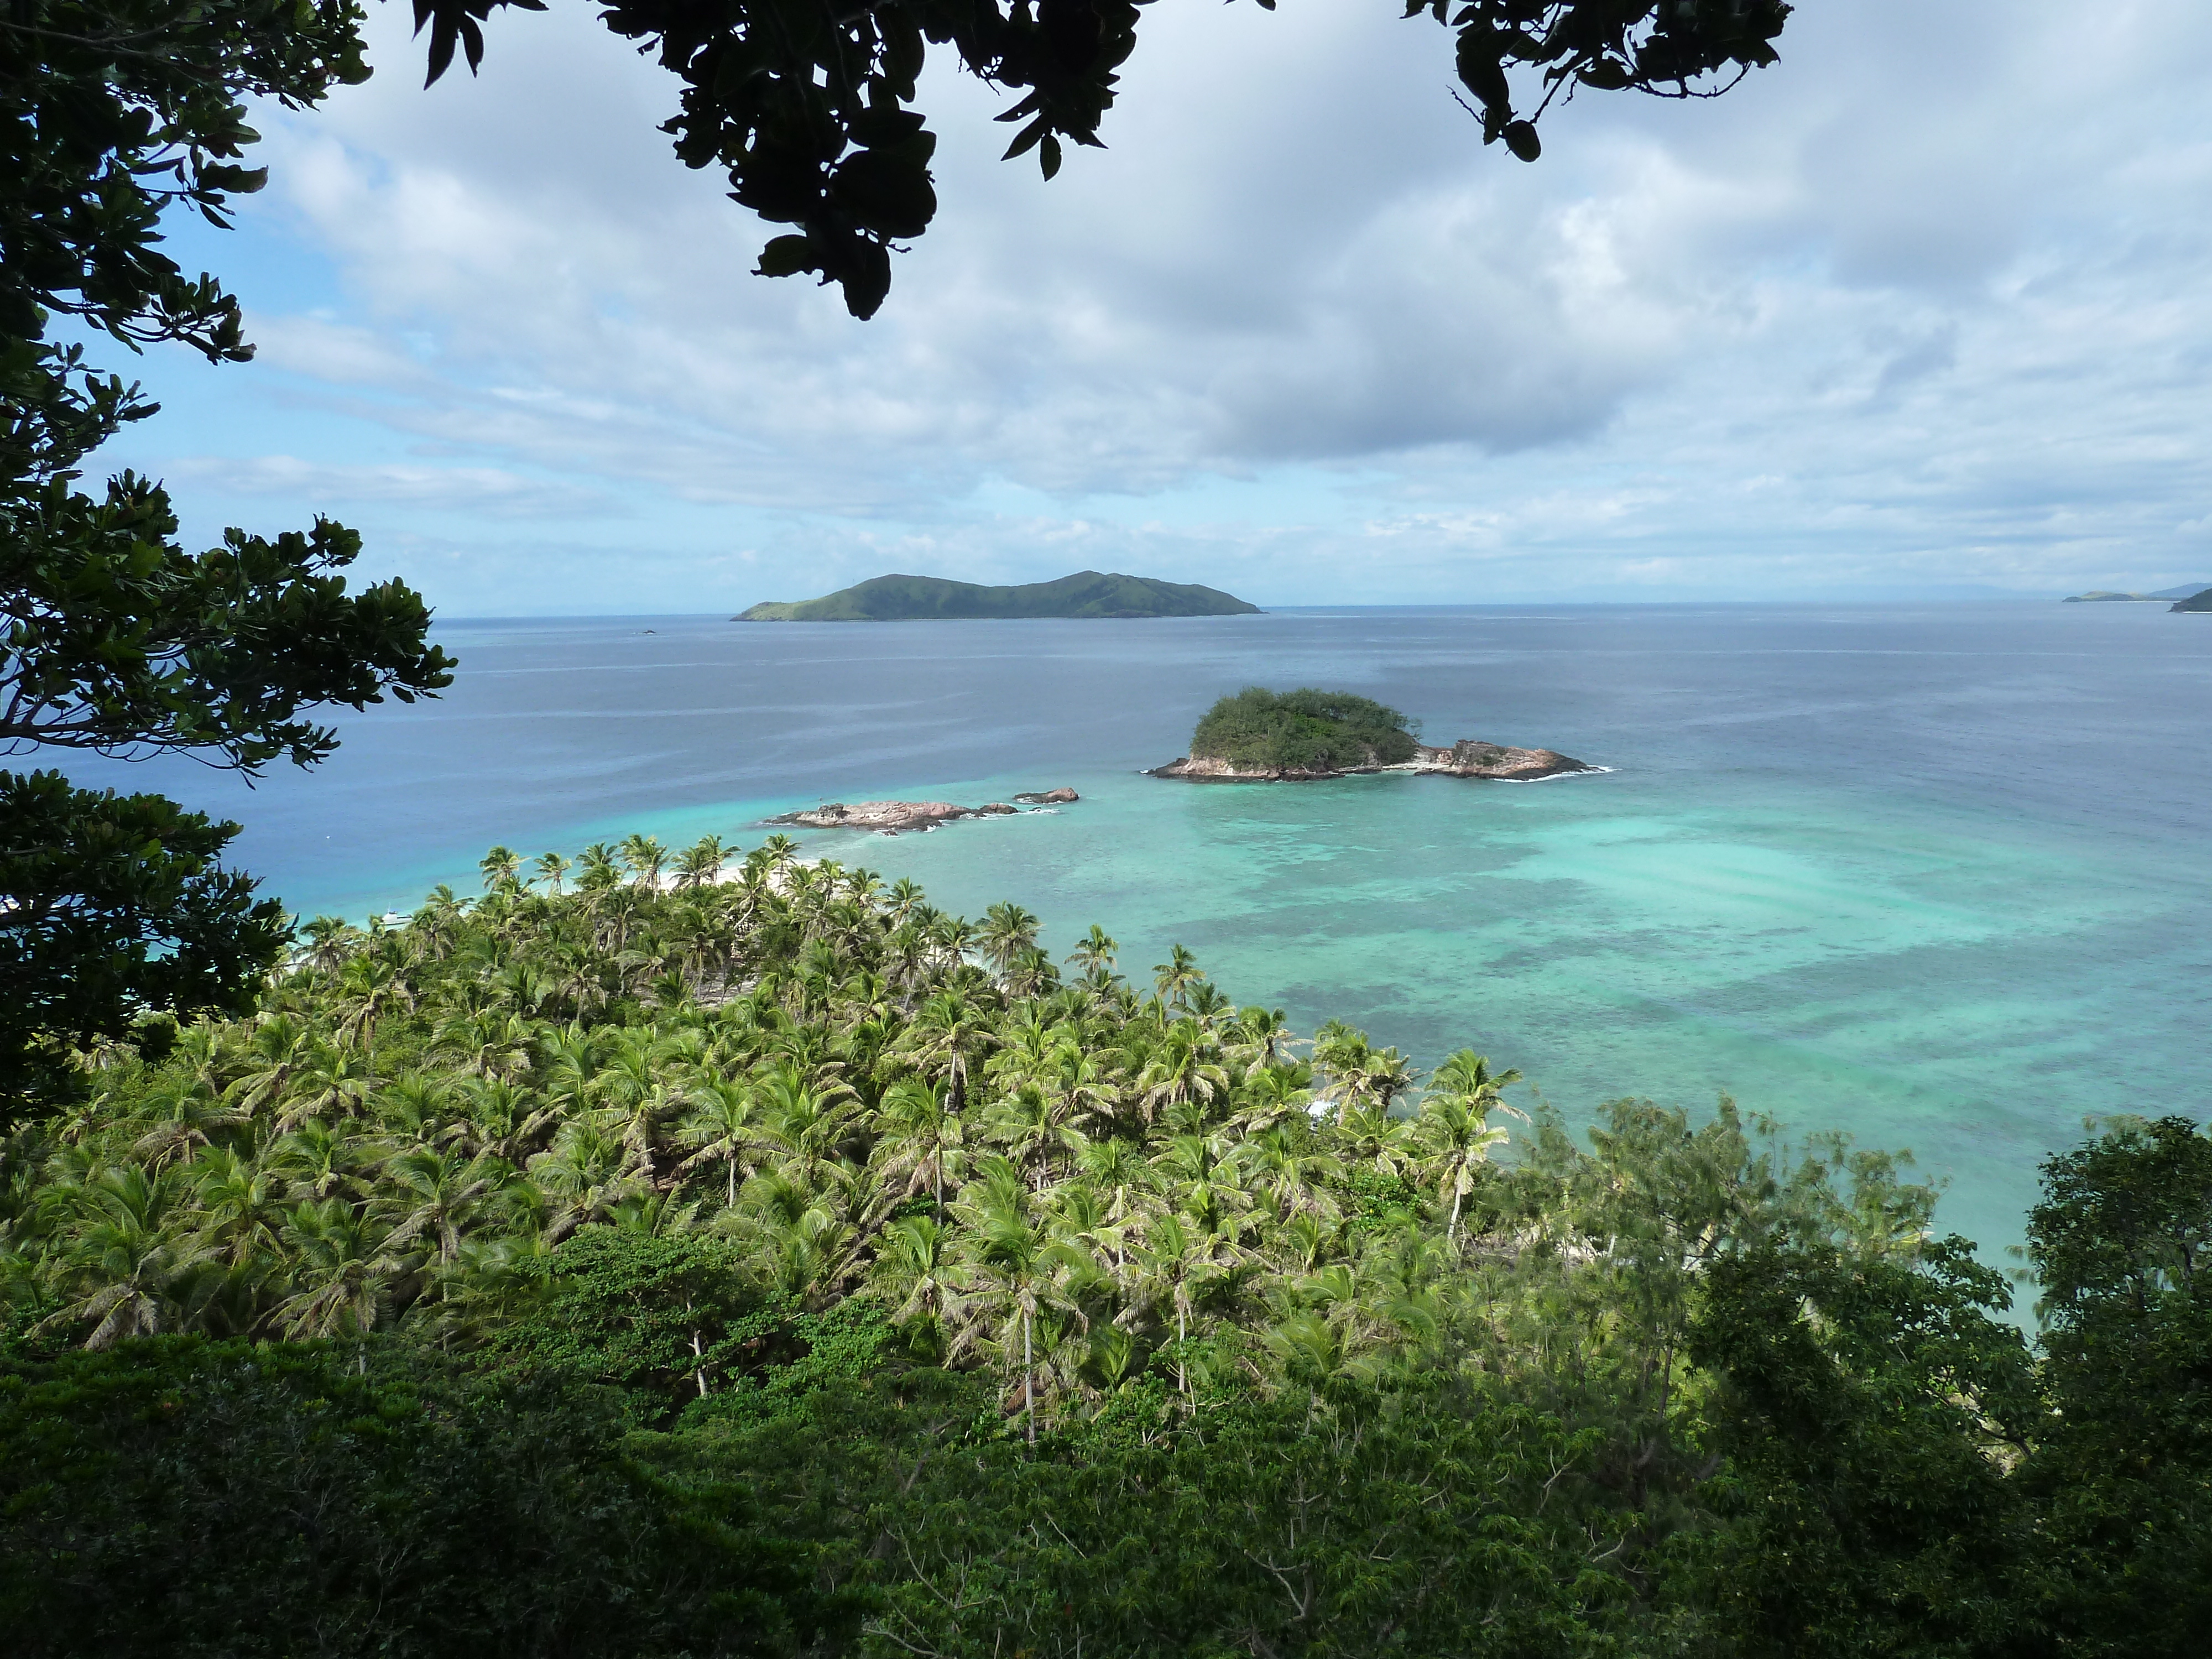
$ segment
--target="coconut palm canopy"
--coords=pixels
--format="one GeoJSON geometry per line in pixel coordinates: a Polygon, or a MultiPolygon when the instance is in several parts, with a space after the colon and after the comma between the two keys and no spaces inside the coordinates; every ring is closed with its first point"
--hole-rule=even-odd
{"type": "MultiPolygon", "coordinates": [[[[592,1230],[711,1243],[748,1283],[815,1311],[855,1298],[889,1315],[912,1354],[999,1376],[1026,1425],[1099,1406],[1102,1369],[1134,1376],[1153,1359],[1187,1392],[1194,1364],[1267,1368],[1267,1335],[1287,1321],[1323,1320],[1340,1366],[1365,1370],[1434,1350],[1540,1257],[1564,1267],[1586,1251],[1548,1199],[1588,1175],[1554,1127],[1535,1164],[1506,1175],[1492,1165],[1515,1073],[1462,1051],[1424,1082],[1405,1058],[1335,1022],[1301,1042],[1275,1010],[1234,1006],[1180,945],[1139,989],[1115,971],[1115,944],[1095,927],[1060,966],[1038,948],[1036,917],[1002,903],[975,927],[861,870],[798,861],[781,837],[747,855],[726,882],[719,839],[678,854],[638,835],[567,863],[493,848],[478,899],[439,888],[403,926],[314,921],[251,1018],[185,1028],[163,1056],[120,1045],[94,1054],[90,1100],[36,1131],[15,1161],[5,1242],[12,1291],[42,1334],[100,1348],[127,1334],[185,1331],[266,1339],[433,1330],[446,1345],[489,1342],[553,1272],[563,1244],[592,1230]]],[[[1743,1194],[1776,1180],[1729,1121],[1708,1219],[1683,1249],[1705,1255],[1786,1223],[1743,1194]]],[[[1836,1200],[1819,1226],[1868,1250],[1910,1252],[1925,1231],[1928,1194],[1901,1186],[1878,1204],[1836,1200]]]]}

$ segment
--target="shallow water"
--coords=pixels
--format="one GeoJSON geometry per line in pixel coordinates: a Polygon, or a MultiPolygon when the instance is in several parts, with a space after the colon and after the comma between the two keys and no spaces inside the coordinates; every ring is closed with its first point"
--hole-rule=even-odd
{"type": "Polygon", "coordinates": [[[475,859],[495,840],[532,854],[647,829],[676,842],[712,830],[752,844],[765,815],[831,799],[933,798],[974,803],[1066,783],[1085,798],[1065,810],[889,838],[832,831],[803,836],[808,849],[921,881],[937,903],[972,915],[1005,897],[1037,912],[1059,949],[1097,921],[1137,975],[1181,941],[1237,1000],[1283,1006],[1305,1029],[1335,1014],[1428,1061],[1464,1043],[1516,1067],[1571,1116],[1626,1092],[1699,1105],[1723,1091],[1802,1128],[1844,1127],[1876,1144],[1908,1146],[1953,1186],[1944,1218],[1993,1251],[2017,1241],[2039,1158],[2076,1138],[2085,1113],[2203,1111],[2212,888],[2212,620],[2143,606],[1640,607],[1315,612],[1165,622],[737,626],[716,618],[447,623],[439,634],[465,667],[441,702],[344,717],[345,748],[319,775],[273,776],[251,796],[229,778],[167,762],[126,775],[247,821],[240,860],[301,913],[407,907],[437,879],[473,888],[475,859]],[[1613,771],[1519,786],[1398,775],[1297,786],[1197,785],[1138,775],[1175,755],[1211,700],[1249,684],[1343,687],[1419,716],[1431,742],[1469,737],[1558,748],[1613,771]]]}

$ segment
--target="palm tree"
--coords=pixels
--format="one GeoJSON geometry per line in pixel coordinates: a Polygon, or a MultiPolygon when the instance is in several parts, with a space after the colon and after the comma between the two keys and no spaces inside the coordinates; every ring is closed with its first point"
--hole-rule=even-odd
{"type": "Polygon", "coordinates": [[[1404,1169],[1408,1160],[1410,1124],[1390,1117],[1386,1107],[1374,1101],[1350,1095],[1341,1109],[1334,1127],[1336,1145],[1348,1164],[1370,1166],[1381,1174],[1395,1176],[1404,1169]]]}
{"type": "Polygon", "coordinates": [[[795,1066],[787,1063],[767,1068],[754,1083],[755,1109],[769,1145],[779,1154],[779,1167],[811,1188],[821,1182],[825,1164],[842,1164],[842,1154],[862,1109],[850,1086],[839,1083],[817,1084],[806,1079],[795,1066]]]}
{"type": "Polygon", "coordinates": [[[1209,1036],[1217,1032],[1235,1012],[1234,1007],[1227,997],[1208,981],[1201,979],[1188,992],[1185,1004],[1188,1016],[1209,1036]]]}
{"type": "Polygon", "coordinates": [[[678,1168],[682,1174],[702,1164],[720,1161],[726,1169],[726,1206],[734,1208],[745,1156],[766,1144],[755,1118],[757,1097],[750,1085],[732,1079],[715,1078],[703,1081],[687,1092],[691,1104],[678,1129],[678,1139],[696,1150],[678,1168]]]}
{"type": "Polygon", "coordinates": [[[1040,1311],[1068,1307],[1055,1281],[1060,1271],[1077,1252],[1067,1243],[1052,1240],[1042,1221],[995,1207],[975,1218],[964,1241],[965,1287],[954,1309],[964,1328],[953,1346],[955,1354],[988,1332],[993,1332],[1002,1353],[1013,1333],[1018,1332],[1022,1357],[1022,1398],[1027,1439],[1034,1446],[1036,1434],[1035,1329],[1040,1311]]]}
{"type": "Polygon", "coordinates": [[[225,1101],[201,1078],[167,1078],[144,1096],[141,1111],[133,1115],[132,1127],[140,1130],[131,1147],[131,1154],[155,1169],[196,1149],[212,1146],[216,1136],[234,1131],[252,1121],[252,1111],[237,1100],[225,1101]]]}
{"type": "Polygon", "coordinates": [[[640,1185],[631,1172],[623,1139],[605,1127],[587,1119],[573,1119],[562,1126],[550,1148],[529,1160],[529,1179],[550,1200],[546,1236],[556,1243],[584,1224],[605,1218],[617,1203],[637,1194],[640,1185]]]}
{"type": "Polygon", "coordinates": [[[1189,991],[1204,979],[1193,954],[1179,944],[1171,946],[1169,961],[1154,967],[1158,994],[1162,1000],[1180,1010],[1185,1007],[1189,991]]]}
{"type": "Polygon", "coordinates": [[[468,903],[442,883],[434,890],[411,918],[409,929],[410,947],[419,960],[442,961],[450,956],[461,933],[468,903]]]}
{"type": "Polygon", "coordinates": [[[872,1274],[887,1300],[896,1300],[891,1319],[900,1324],[920,1324],[936,1329],[959,1292],[960,1280],[951,1253],[952,1234],[936,1218],[926,1216],[908,1216],[895,1221],[884,1231],[872,1274]]]}
{"type": "Polygon", "coordinates": [[[1488,1127],[1488,1113],[1500,1109],[1525,1120],[1525,1115],[1498,1099],[1502,1088],[1522,1079],[1516,1069],[1492,1075],[1486,1058],[1463,1048],[1448,1058],[1435,1073],[1412,1133],[1412,1140],[1428,1164],[1428,1173],[1437,1185],[1441,1203],[1449,1194],[1450,1210],[1445,1241],[1455,1242],[1463,1200],[1474,1184],[1474,1170],[1486,1161],[1490,1148],[1509,1138],[1506,1131],[1488,1127]]]}
{"type": "Polygon", "coordinates": [[[105,1170],[74,1194],[82,1217],[63,1250],[55,1277],[64,1292],[64,1305],[32,1328],[34,1335],[61,1328],[92,1327],[82,1345],[88,1349],[103,1350],[127,1336],[155,1334],[173,1321],[177,1283],[199,1257],[199,1252],[180,1238],[172,1217],[185,1191],[181,1176],[173,1171],[155,1174],[132,1164],[105,1170]]]}
{"type": "Polygon", "coordinates": [[[293,1073],[308,1057],[313,1032],[306,1022],[291,1013],[277,1012],[264,1016],[256,1024],[247,1044],[247,1069],[232,1085],[233,1098],[243,1111],[251,1114],[270,1107],[284,1095],[293,1073]]]}
{"type": "Polygon", "coordinates": [[[1168,1107],[1188,1101],[1210,1103],[1225,1095],[1231,1086],[1226,1070],[1212,1059],[1198,1026],[1180,1021],[1152,1053],[1134,1085],[1149,1123],[1168,1107]]]}
{"type": "Polygon", "coordinates": [[[392,1251],[426,1234],[435,1240],[438,1261],[449,1263],[456,1257],[467,1225],[484,1207],[510,1173],[504,1163],[489,1158],[467,1159],[430,1148],[418,1147],[398,1153],[386,1163],[381,1176],[400,1190],[386,1194],[386,1206],[393,1224],[382,1245],[392,1251]]]}
{"type": "Polygon", "coordinates": [[[1393,1047],[1370,1053],[1353,1084],[1354,1090],[1386,1115],[1401,1095],[1411,1089],[1418,1077],[1407,1058],[1393,1047]]]}
{"type": "Polygon", "coordinates": [[[294,1292],[274,1309],[272,1321],[283,1335],[293,1340],[365,1335],[384,1322],[402,1264],[384,1251],[380,1231],[368,1218],[338,1199],[296,1204],[289,1213],[283,1236],[291,1255],[294,1292]]]}
{"type": "Polygon", "coordinates": [[[285,1212],[285,1181],[276,1170],[231,1149],[213,1149],[194,1163],[189,1172],[198,1205],[198,1245],[231,1269],[244,1269],[278,1255],[285,1212]]]}
{"type": "Polygon", "coordinates": [[[287,1132],[312,1118],[335,1118],[363,1115],[375,1080],[367,1060],[345,1048],[317,1040],[311,1044],[306,1061],[295,1074],[276,1123],[279,1133],[287,1132]]]}
{"type": "Polygon", "coordinates": [[[787,1223],[761,1224],[754,1233],[767,1280],[775,1289],[811,1307],[820,1305],[840,1289],[854,1261],[854,1230],[830,1207],[811,1203],[787,1223]]]}
{"type": "Polygon", "coordinates": [[[1317,1031],[1314,1046],[1315,1065],[1329,1075],[1328,1093],[1334,1096],[1340,1113],[1369,1112],[1387,1115],[1394,1101],[1416,1080],[1408,1060],[1394,1048],[1374,1050],[1364,1034],[1332,1020],[1317,1031]]]}
{"type": "Polygon", "coordinates": [[[961,1119],[948,1106],[945,1090],[919,1078],[901,1079],[884,1091],[872,1124],[878,1137],[872,1165],[884,1190],[910,1197],[927,1184],[934,1203],[942,1210],[946,1175],[957,1173],[957,1159],[965,1138],[961,1119]]]}
{"type": "Polygon", "coordinates": [[[342,918],[319,915],[300,930],[308,941],[306,962],[312,969],[325,973],[334,973],[362,943],[362,936],[342,918]]]}
{"type": "Polygon", "coordinates": [[[693,890],[718,883],[730,854],[719,836],[712,834],[703,836],[678,856],[675,885],[678,890],[693,890]]]}
{"type": "Polygon", "coordinates": [[[1313,1079],[1310,1067],[1300,1062],[1273,1065],[1255,1064],[1245,1072],[1239,1085],[1237,1121],[1247,1133],[1258,1133],[1285,1121],[1310,1121],[1313,1100],[1310,1087],[1313,1079]]]}
{"type": "Polygon", "coordinates": [[[556,852],[550,851],[538,855],[534,866],[539,878],[546,883],[550,892],[556,896],[562,894],[564,879],[572,865],[570,860],[556,852]]]}
{"type": "Polygon", "coordinates": [[[938,915],[931,919],[931,932],[943,965],[948,970],[957,969],[965,960],[968,952],[977,945],[980,935],[976,927],[962,917],[938,915]]]}
{"type": "Polygon", "coordinates": [[[1241,1168],[1233,1145],[1226,1136],[1186,1132],[1174,1134],[1151,1160],[1176,1207],[1212,1232],[1240,1231],[1243,1224],[1231,1220],[1253,1206],[1253,1197],[1240,1182],[1241,1168]]]}
{"type": "Polygon", "coordinates": [[[272,1172],[285,1180],[287,1198],[325,1200],[359,1191],[367,1184],[377,1156],[372,1144],[354,1128],[308,1118],[279,1137],[270,1147],[267,1162],[272,1172]]]}
{"type": "Polygon", "coordinates": [[[982,1012],[957,991],[942,991],[931,997],[921,1008],[896,1050],[912,1061],[925,1075],[944,1079],[950,1109],[957,1113],[964,1104],[969,1073],[975,1060],[998,1041],[982,1012]]]}
{"type": "Polygon", "coordinates": [[[562,1113],[542,1102],[507,1077],[477,1075],[459,1078],[451,1091],[465,1121],[450,1129],[447,1137],[478,1155],[490,1155],[519,1163],[548,1124],[557,1121],[562,1113]]]}
{"type": "Polygon", "coordinates": [[[1117,943],[1094,922],[1085,936],[1066,958],[1066,962],[1085,974],[1103,970],[1110,973],[1116,962],[1117,943]]]}
{"type": "Polygon", "coordinates": [[[924,901],[923,890],[911,878],[901,878],[891,884],[884,896],[884,913],[888,921],[895,927],[904,924],[924,901]]]}
{"type": "Polygon", "coordinates": [[[459,1013],[441,1022],[434,1031],[432,1054],[457,1060],[465,1072],[485,1077],[512,1077],[528,1068],[530,1052],[538,1036],[532,1023],[521,1016],[495,1007],[459,1013]]]}
{"type": "Polygon", "coordinates": [[[580,890],[588,894],[603,894],[621,884],[621,864],[614,849],[604,842],[595,842],[584,848],[578,860],[580,890]]]}
{"type": "Polygon", "coordinates": [[[1048,1095],[1035,1083],[1026,1083],[991,1108],[986,1115],[986,1133],[1018,1167],[1027,1170],[1032,1186],[1040,1191],[1073,1166],[1087,1139],[1068,1121],[1073,1113],[1066,1096],[1048,1095]]]}
{"type": "Polygon", "coordinates": [[[1178,1389],[1188,1396],[1189,1389],[1186,1351],[1191,1322],[1200,1295],[1243,1261],[1232,1242],[1191,1225],[1184,1217],[1170,1212],[1158,1215],[1150,1224],[1140,1257],[1148,1290],[1155,1297],[1164,1297],[1171,1306],[1176,1323],[1178,1389]]]}
{"type": "Polygon", "coordinates": [[[630,1165],[648,1184],[655,1181],[658,1171],[657,1154],[661,1125],[678,1114],[686,1103],[681,1091],[670,1087],[661,1073],[662,1052],[650,1032],[625,1029],[614,1034],[602,1066],[591,1083],[593,1096],[601,1110],[599,1121],[617,1133],[629,1153],[630,1165]]]}
{"type": "Polygon", "coordinates": [[[1036,1074],[1046,1088],[1066,1101],[1075,1118],[1097,1123],[1112,1119],[1121,1101],[1121,1078],[1111,1054],[1085,1046],[1073,1036],[1061,1034],[1054,1042],[1036,1074]]]}
{"type": "Polygon", "coordinates": [[[1002,970],[1002,980],[1008,995],[1019,998],[1035,998],[1046,995],[1057,988],[1060,978],[1047,952],[1033,945],[1018,951],[1002,970]]]}
{"type": "Polygon", "coordinates": [[[1156,1175],[1139,1144],[1118,1138],[1093,1140],[1079,1150],[1077,1159],[1082,1176],[1106,1201],[1106,1218],[1116,1222],[1139,1215],[1157,1184],[1156,1175]]]}
{"type": "Polygon", "coordinates": [[[1242,1010],[1228,1032],[1236,1053],[1252,1062],[1272,1069],[1281,1063],[1289,1049],[1297,1042],[1283,1010],[1249,1006],[1242,1010]]]}
{"type": "Polygon", "coordinates": [[[1313,1145],[1312,1131],[1298,1121],[1268,1127],[1239,1143],[1236,1152],[1248,1183],[1265,1193],[1274,1204],[1278,1218],[1285,1221],[1304,1211],[1322,1212],[1331,1207],[1325,1184],[1343,1176],[1342,1166],[1331,1156],[1313,1145]]]}
{"type": "Polygon", "coordinates": [[[1000,902],[988,907],[979,939],[985,955],[999,975],[1004,976],[1018,957],[1036,947],[1039,919],[1016,903],[1000,902]]]}
{"type": "Polygon", "coordinates": [[[346,963],[340,975],[335,999],[336,1031],[341,1041],[360,1045],[373,1060],[376,1024],[386,1012],[411,1000],[410,991],[404,977],[388,962],[375,955],[358,955],[346,963]]]}
{"type": "Polygon", "coordinates": [[[634,885],[648,891],[658,890],[661,872],[668,859],[667,850],[657,838],[641,833],[633,833],[621,842],[620,858],[631,874],[634,885]]]}
{"type": "Polygon", "coordinates": [[[489,890],[518,882],[521,856],[502,844],[492,847],[479,862],[484,887],[489,890]]]}

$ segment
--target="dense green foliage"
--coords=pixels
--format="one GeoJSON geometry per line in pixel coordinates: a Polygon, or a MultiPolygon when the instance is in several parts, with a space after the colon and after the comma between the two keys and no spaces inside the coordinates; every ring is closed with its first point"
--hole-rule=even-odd
{"type": "Polygon", "coordinates": [[[251,878],[218,868],[214,860],[240,826],[189,813],[162,796],[76,790],[58,773],[0,774],[0,890],[9,907],[0,923],[0,1098],[62,1097],[73,1091],[76,1048],[125,1035],[131,1012],[146,1004],[167,1010],[251,1012],[258,981],[280,955],[290,933],[276,902],[254,899],[251,878]]]}
{"type": "Polygon", "coordinates": [[[1050,581],[1013,586],[989,586],[942,579],[895,574],[875,578],[821,598],[802,602],[764,602],[749,608],[738,621],[883,621],[936,618],[1138,617],[1253,614],[1258,607],[1206,586],[1085,571],[1050,581]]]}
{"type": "Polygon", "coordinates": [[[2084,1148],[2050,1161],[2044,1199],[2030,1218],[2030,1243],[2045,1293],[2047,1396],[2052,1411],[2027,1474],[2047,1514],[2046,1534],[2066,1567],[2051,1589],[2053,1620],[2096,1634],[2074,1650],[2105,1654],[2185,1651],[2212,1623],[2212,1141],[2184,1118],[2119,1122],[2084,1148]]]}
{"type": "Polygon", "coordinates": [[[17,1365],[0,1373],[0,1621],[15,1656],[213,1656],[757,1653],[788,1650],[789,1613],[810,1603],[792,1548],[741,1533],[747,1510],[740,1495],[672,1483],[628,1451],[615,1402],[550,1375],[513,1382],[466,1376],[422,1351],[390,1344],[259,1346],[182,1337],[17,1365]]]}
{"type": "MultiPolygon", "coordinates": [[[[328,756],[336,739],[304,711],[436,690],[452,665],[425,641],[429,613],[417,595],[394,580],[349,594],[342,571],[360,550],[354,533],[326,520],[273,539],[234,529],[211,551],[186,552],[165,491],[126,472],[91,495],[76,487],[87,457],[124,426],[156,412],[133,387],[87,368],[82,347],[47,337],[55,313],[130,346],[176,340],[220,362],[248,359],[237,302],[209,276],[189,276],[161,250],[163,214],[192,210],[221,226],[234,195],[259,189],[264,175],[242,165],[249,97],[301,108],[367,75],[350,0],[16,0],[0,18],[0,756],[64,748],[131,756],[175,749],[252,772],[281,756],[307,765],[328,756]]],[[[235,830],[153,796],[74,790],[58,773],[0,774],[0,1124],[64,1085],[69,1045],[123,1035],[141,1013],[242,1007],[277,956],[283,935],[273,907],[252,901],[250,882],[216,862],[235,830]]]]}
{"type": "Polygon", "coordinates": [[[1406,716],[1377,702],[1347,693],[1305,689],[1280,694],[1255,687],[1218,700],[1196,726],[1188,750],[1191,757],[1224,760],[1243,769],[1328,772],[1354,767],[1397,763],[1413,758],[1418,745],[1406,716]]]}
{"type": "Polygon", "coordinates": [[[439,892],[404,927],[317,922],[253,1012],[83,1054],[88,1097],[6,1143],[0,1282],[17,1356],[0,1371],[0,1615],[64,1651],[531,1651],[1030,1654],[2183,1654],[2205,1610],[2207,1312],[2197,1269],[2212,1214],[2212,1145],[2182,1121],[2122,1126],[2054,1166],[2031,1237],[2054,1322],[2043,1362],[2004,1318],[2005,1284],[1930,1229],[1935,1199],[1887,1158],[1825,1140],[1793,1151],[1727,1106],[1706,1121],[1622,1100],[1582,1144],[1543,1117],[1501,1158],[1504,1073],[1463,1051],[1426,1078],[1341,1025],[1302,1042],[1272,1012],[1230,1006],[1178,948],[1139,990],[1096,929],[1061,970],[1012,904],[969,925],[861,872],[795,863],[776,840],[731,873],[712,840],[676,856],[638,836],[569,862],[492,852],[481,900],[439,892]]]}

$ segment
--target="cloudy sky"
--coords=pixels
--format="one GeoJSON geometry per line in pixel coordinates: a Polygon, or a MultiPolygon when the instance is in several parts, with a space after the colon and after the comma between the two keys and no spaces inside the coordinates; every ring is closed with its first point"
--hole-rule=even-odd
{"type": "Polygon", "coordinates": [[[1449,36],[1389,0],[1158,0],[1104,136],[1047,185],[1030,160],[1003,165],[993,94],[946,75],[927,88],[942,209],[872,323],[851,321],[834,291],[748,275],[766,231],[666,149],[674,84],[570,1],[494,19],[484,72],[424,89],[404,5],[371,6],[373,81],[306,116],[261,118],[272,181],[230,234],[180,231],[180,257],[220,273],[246,301],[258,362],[216,370],[166,351],[136,366],[167,408],[111,457],[167,477],[196,539],[233,522],[271,532],[323,511],[368,533],[364,572],[404,574],[449,615],[705,611],[811,595],[891,569],[1008,582],[1095,567],[1209,582],[1267,605],[2029,594],[2212,579],[2212,9],[2185,0],[1802,0],[1776,67],[1709,105],[1589,94],[1547,118],[1545,158],[1528,167],[1491,148],[1449,96],[1449,36]]]}

